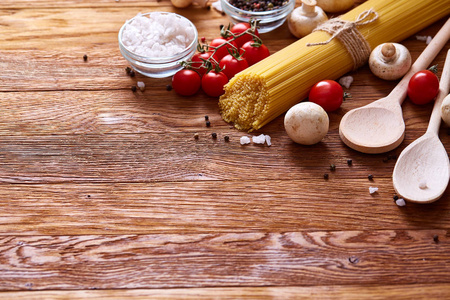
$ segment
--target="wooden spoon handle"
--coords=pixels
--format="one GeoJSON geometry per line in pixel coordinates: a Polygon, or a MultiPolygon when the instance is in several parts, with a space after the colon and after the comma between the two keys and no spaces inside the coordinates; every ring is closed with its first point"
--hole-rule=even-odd
{"type": "Polygon", "coordinates": [[[389,95],[389,98],[394,98],[399,101],[400,106],[406,97],[407,93],[407,88],[409,81],[414,74],[421,70],[425,69],[430,64],[447,42],[450,37],[450,17],[447,21],[434,37],[430,43],[416,60],[408,72],[398,84],[392,91],[389,95]]]}
{"type": "Polygon", "coordinates": [[[448,50],[445,62],[440,81],[439,93],[435,101],[427,130],[427,132],[432,132],[438,134],[441,121],[441,106],[444,98],[448,95],[450,87],[450,50],[448,50]]]}

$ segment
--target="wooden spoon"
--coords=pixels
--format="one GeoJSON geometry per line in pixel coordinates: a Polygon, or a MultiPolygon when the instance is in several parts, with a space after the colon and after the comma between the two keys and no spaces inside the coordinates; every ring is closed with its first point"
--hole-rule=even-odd
{"type": "Polygon", "coordinates": [[[443,100],[448,94],[450,86],[450,49],[447,53],[446,61],[440,82],[440,90],[435,102],[426,133],[404,149],[397,160],[393,173],[393,183],[395,191],[404,198],[410,201],[420,203],[430,203],[440,198],[446,189],[450,178],[450,162],[445,148],[439,139],[438,134],[441,121],[441,107],[443,100]]]}
{"type": "Polygon", "coordinates": [[[450,18],[443,26],[411,67],[409,71],[392,91],[389,95],[365,106],[350,111],[345,114],[340,122],[339,133],[342,140],[346,145],[355,150],[365,153],[384,153],[396,148],[404,140],[405,128],[401,106],[407,94],[407,88],[410,78],[417,72],[426,68],[432,61],[450,38],[450,18]]]}

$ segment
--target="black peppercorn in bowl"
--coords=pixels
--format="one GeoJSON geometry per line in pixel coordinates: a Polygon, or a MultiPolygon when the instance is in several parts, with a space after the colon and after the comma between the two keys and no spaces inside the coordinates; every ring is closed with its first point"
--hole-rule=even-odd
{"type": "Polygon", "coordinates": [[[283,24],[288,16],[295,8],[295,0],[274,0],[270,1],[264,0],[220,0],[223,11],[227,14],[232,23],[248,22],[252,19],[259,20],[259,26],[258,31],[261,33],[269,32],[277,28],[283,24]]]}

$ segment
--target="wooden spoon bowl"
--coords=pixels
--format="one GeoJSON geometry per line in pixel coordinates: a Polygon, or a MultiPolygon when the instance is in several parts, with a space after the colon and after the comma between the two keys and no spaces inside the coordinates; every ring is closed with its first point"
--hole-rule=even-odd
{"type": "Polygon", "coordinates": [[[440,198],[447,188],[450,177],[450,161],[446,150],[440,140],[438,135],[441,121],[441,107],[443,100],[448,94],[450,87],[450,49],[447,54],[446,60],[440,82],[440,90],[434,105],[429,124],[426,133],[405,148],[400,155],[394,168],[393,175],[393,182],[394,188],[399,195],[410,201],[420,203],[427,203],[432,202],[440,198]]]}
{"type": "Polygon", "coordinates": [[[340,137],[345,144],[351,148],[364,153],[383,153],[394,149],[403,142],[405,126],[401,106],[407,94],[407,89],[410,78],[417,72],[426,68],[432,61],[450,38],[450,18],[444,25],[411,67],[409,71],[392,91],[389,95],[370,104],[347,112],[342,119],[339,128],[340,137]]]}

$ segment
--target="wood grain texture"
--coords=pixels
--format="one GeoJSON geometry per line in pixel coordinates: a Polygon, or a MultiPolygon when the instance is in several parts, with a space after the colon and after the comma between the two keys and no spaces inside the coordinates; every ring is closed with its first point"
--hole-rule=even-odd
{"type": "Polygon", "coordinates": [[[134,289],[102,290],[88,291],[84,290],[78,291],[39,291],[7,292],[0,293],[0,299],[6,299],[13,298],[18,300],[41,299],[106,299],[110,300],[119,299],[183,299],[187,300],[222,299],[228,300],[243,299],[335,299],[361,300],[364,299],[379,300],[383,300],[391,297],[395,294],[395,299],[402,300],[419,299],[445,299],[450,297],[450,288],[449,284],[416,284],[412,285],[374,285],[334,286],[292,287],[251,287],[199,288],[177,289],[134,289]]]}
{"type": "Polygon", "coordinates": [[[448,200],[441,201],[425,206],[417,204],[409,204],[405,207],[399,208],[393,201],[394,192],[389,180],[380,178],[371,183],[367,179],[342,181],[331,179],[327,183],[327,188],[323,188],[323,180],[311,180],[267,181],[255,181],[193,182],[142,184],[125,184],[103,185],[97,184],[59,185],[0,185],[0,208],[3,213],[0,222],[0,235],[73,235],[96,234],[197,233],[234,232],[260,231],[258,232],[309,230],[357,230],[362,228],[377,230],[388,228],[395,229],[445,229],[450,227],[450,204],[448,200]],[[374,194],[369,194],[369,186],[379,186],[379,191],[374,194]]]}
{"type": "Polygon", "coordinates": [[[450,233],[445,230],[417,230],[413,231],[378,231],[310,232],[215,234],[194,235],[184,234],[165,235],[87,236],[65,236],[1,237],[0,262],[5,271],[0,274],[0,288],[9,290],[34,289],[79,289],[146,288],[252,286],[328,285],[375,284],[386,282],[393,284],[417,284],[450,283],[450,275],[447,264],[450,259],[450,233]],[[440,242],[434,242],[432,237],[437,234],[440,242]]]}
{"type": "MultiPolygon", "coordinates": [[[[391,154],[365,156],[341,147],[342,143],[336,133],[330,135],[321,143],[311,147],[300,147],[285,136],[274,136],[272,147],[254,144],[242,146],[238,141],[242,134],[227,130],[215,130],[201,131],[198,142],[192,137],[197,130],[187,133],[134,134],[112,135],[35,136],[31,138],[13,136],[0,138],[0,161],[2,165],[0,172],[0,183],[31,183],[106,182],[136,182],[218,180],[293,180],[322,179],[321,187],[327,189],[327,181],[323,180],[324,173],[337,180],[356,179],[367,179],[370,173],[376,178],[391,179],[395,159],[387,160],[391,154]],[[215,140],[210,136],[215,131],[219,135],[215,140]],[[225,134],[230,136],[230,142],[223,141],[225,134]],[[336,171],[329,171],[332,164],[336,165],[336,171]],[[348,158],[353,160],[352,166],[347,165],[348,158]]],[[[416,131],[405,143],[423,132],[416,131]]]]}
{"type": "MultiPolygon", "coordinates": [[[[175,9],[169,1],[141,0],[3,0],[0,4],[0,244],[0,299],[11,299],[374,299],[450,299],[450,197],[447,190],[442,199],[431,205],[409,204],[399,208],[393,201],[394,190],[391,179],[396,154],[425,132],[432,106],[417,107],[406,100],[402,107],[407,128],[405,141],[393,152],[380,155],[364,155],[345,147],[337,135],[340,118],[349,110],[369,103],[388,94],[397,83],[374,78],[367,66],[350,73],[355,79],[348,91],[353,95],[339,110],[330,114],[330,132],[322,142],[313,146],[296,145],[285,135],[282,116],[254,134],[270,134],[273,143],[271,147],[256,145],[241,146],[238,139],[246,133],[236,131],[220,119],[216,100],[200,92],[193,97],[181,97],[165,88],[172,80],[126,76],[127,63],[118,50],[117,34],[121,24],[141,11],[172,11],[188,17],[198,27],[200,36],[210,40],[218,35],[220,24],[228,24],[228,19],[216,11],[198,7],[175,9]],[[146,91],[133,93],[129,88],[138,81],[146,82],[146,91]],[[369,194],[369,186],[379,187],[377,194],[369,194]],[[209,116],[212,127],[205,127],[205,115],[209,116]],[[219,135],[217,140],[210,138],[213,131],[219,135]],[[330,164],[336,164],[336,171],[330,171],[330,164]]],[[[285,25],[261,37],[273,53],[295,41],[285,25]]],[[[427,45],[413,36],[402,42],[411,50],[414,60],[427,45]]],[[[433,36],[446,20],[442,20],[417,34],[433,36]]],[[[450,143],[446,125],[441,125],[440,136],[446,148],[450,143]]],[[[433,63],[443,64],[449,43],[433,63]]]]}

